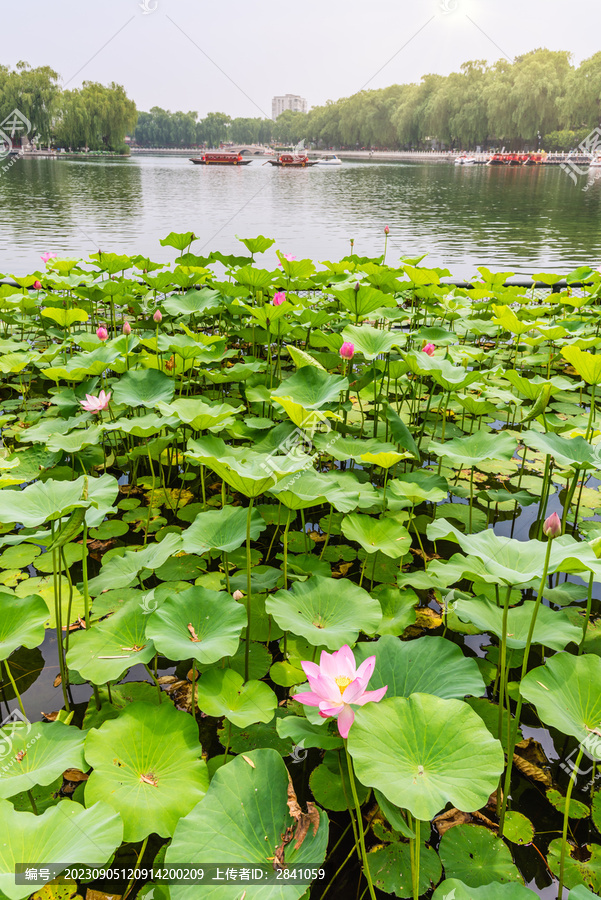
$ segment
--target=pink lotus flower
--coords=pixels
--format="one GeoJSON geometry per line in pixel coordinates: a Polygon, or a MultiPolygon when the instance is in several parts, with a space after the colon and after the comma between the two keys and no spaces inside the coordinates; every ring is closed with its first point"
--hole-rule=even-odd
{"type": "Polygon", "coordinates": [[[387,235],[389,234],[390,230],[388,225],[386,225],[384,229],[384,233],[387,235]]]}
{"type": "Polygon", "coordinates": [[[33,285],[34,289],[39,291],[40,290],[42,289],[42,285],[40,281],[38,280],[36,280],[33,285]]]}
{"type": "Polygon", "coordinates": [[[355,351],[355,347],[353,343],[349,342],[344,342],[341,347],[339,352],[341,357],[344,359],[352,359],[354,355],[355,351]]]}
{"type": "Polygon", "coordinates": [[[274,295],[273,302],[273,306],[279,306],[283,304],[286,300],[286,296],[285,292],[278,292],[274,295]]]}
{"type": "MultiPolygon", "coordinates": [[[[298,258],[297,257],[291,254],[282,254],[283,258],[287,260],[288,261],[294,261],[298,258]]],[[[282,267],[282,263],[281,260],[278,264],[279,267],[282,267]]]]}
{"type": "Polygon", "coordinates": [[[111,398],[111,392],[106,393],[102,389],[97,397],[86,393],[86,401],[79,401],[84,410],[96,414],[107,408],[111,398]]]}
{"type": "Polygon", "coordinates": [[[236,590],[232,595],[233,599],[237,601],[242,599],[244,598],[244,594],[240,590],[236,590]]]}
{"type": "Polygon", "coordinates": [[[132,330],[130,325],[129,322],[125,321],[123,325],[123,332],[126,336],[130,335],[132,330]]]}
{"type": "Polygon", "coordinates": [[[158,308],[154,313],[153,318],[154,322],[158,324],[162,323],[162,314],[161,312],[158,308]]]}
{"type": "Polygon", "coordinates": [[[561,521],[557,513],[553,512],[544,522],[543,527],[543,532],[547,537],[552,538],[556,537],[561,534],[561,521]]]}
{"type": "Polygon", "coordinates": [[[99,326],[96,332],[98,338],[102,343],[108,339],[108,332],[105,326],[99,326]]]}
{"type": "Polygon", "coordinates": [[[373,691],[365,691],[375,666],[376,657],[372,656],[365,660],[357,669],[352,650],[347,644],[332,654],[322,650],[319,666],[313,662],[303,661],[301,665],[308,679],[311,690],[307,692],[293,695],[294,699],[306,705],[319,708],[319,715],[324,718],[338,717],[338,729],[341,736],[346,739],[355,716],[352,705],[361,706],[368,702],[378,702],[383,698],[387,690],[387,686],[373,691]]]}
{"type": "Polygon", "coordinates": [[[422,352],[426,353],[429,356],[433,356],[436,349],[435,345],[432,343],[426,343],[422,349],[422,352]]]}
{"type": "Polygon", "coordinates": [[[47,252],[41,256],[42,261],[47,264],[51,258],[56,258],[56,254],[50,253],[51,252],[47,252]]]}

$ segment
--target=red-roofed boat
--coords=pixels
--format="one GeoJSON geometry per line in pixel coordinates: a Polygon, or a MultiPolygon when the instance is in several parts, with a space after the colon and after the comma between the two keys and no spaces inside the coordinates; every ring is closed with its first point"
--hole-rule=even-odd
{"type": "Polygon", "coordinates": [[[240,154],[235,152],[208,152],[198,158],[189,158],[195,165],[248,165],[253,159],[244,157],[240,154]]]}
{"type": "Polygon", "coordinates": [[[317,164],[317,160],[310,160],[308,156],[286,153],[274,159],[267,160],[272,166],[287,167],[309,167],[317,164]]]}

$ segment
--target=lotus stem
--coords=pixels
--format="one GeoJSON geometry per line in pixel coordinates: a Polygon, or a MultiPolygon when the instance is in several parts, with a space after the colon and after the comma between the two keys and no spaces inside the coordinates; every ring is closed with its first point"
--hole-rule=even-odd
{"type": "MultiPolygon", "coordinates": [[[[150,676],[155,685],[156,686],[159,698],[159,704],[162,703],[162,690],[157,678],[148,664],[143,664],[146,670],[150,676]]],[[[194,713],[194,706],[193,708],[193,715],[194,713]]]]}
{"type": "Polygon", "coordinates": [[[245,644],[245,663],[244,667],[245,675],[245,681],[249,680],[249,662],[251,634],[251,597],[252,593],[251,580],[251,523],[253,504],[253,498],[250,496],[247,514],[246,553],[247,585],[246,607],[247,611],[247,624],[245,644]]]}
{"type": "Polygon", "coordinates": [[[17,688],[16,683],[14,679],[7,658],[4,661],[7,674],[10,682],[12,686],[17,700],[22,713],[25,718],[26,715],[20,694],[17,688]]]}
{"type": "Polygon", "coordinates": [[[122,900],[126,900],[127,896],[129,895],[136,880],[135,874],[135,870],[139,869],[141,861],[144,855],[148,842],[149,836],[147,836],[143,842],[134,867],[134,874],[130,881],[124,894],[123,895],[122,900]]]}
{"type": "MultiPolygon", "coordinates": [[[[508,795],[510,789],[514,750],[517,740],[517,732],[519,728],[520,718],[523,702],[521,692],[518,697],[514,723],[509,744],[507,750],[508,756],[503,791],[501,810],[499,818],[499,836],[502,838],[508,795]]],[[[535,603],[525,646],[520,679],[520,684],[527,673],[530,650],[538,612],[545,588],[553,538],[550,537],[547,543],[545,560],[537,597],[535,603]]]]}
{"type": "Polygon", "coordinates": [[[592,433],[592,428],[595,416],[595,390],[596,386],[594,382],[592,386],[589,416],[585,438],[585,440],[589,441],[591,437],[592,433]]]}
{"type": "Polygon", "coordinates": [[[583,634],[581,642],[578,649],[578,655],[581,655],[584,649],[584,642],[586,638],[586,635],[591,614],[592,598],[592,591],[593,587],[594,573],[591,571],[589,578],[585,618],[583,626],[583,634]]]}
{"type": "Polygon", "coordinates": [[[562,842],[560,860],[559,885],[558,888],[558,900],[562,900],[563,892],[565,861],[565,856],[567,844],[567,835],[570,803],[572,791],[576,780],[576,774],[579,770],[584,750],[581,747],[576,759],[574,769],[571,771],[565,799],[565,806],[562,833],[562,842]]]}
{"type": "Polygon", "coordinates": [[[368,885],[371,900],[376,900],[376,898],[370,871],[365,844],[364,834],[362,820],[361,808],[358,797],[355,783],[352,762],[348,750],[347,741],[344,741],[344,745],[351,789],[356,812],[359,836],[360,849],[363,865],[363,869],[368,885]]]}
{"type": "Polygon", "coordinates": [[[38,812],[32,790],[28,790],[27,793],[30,803],[32,807],[32,810],[35,815],[38,815],[38,812]]]}

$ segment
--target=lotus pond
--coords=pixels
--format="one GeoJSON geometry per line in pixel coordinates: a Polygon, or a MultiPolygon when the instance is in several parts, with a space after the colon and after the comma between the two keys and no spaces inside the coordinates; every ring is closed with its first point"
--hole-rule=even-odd
{"type": "Polygon", "coordinates": [[[160,900],[369,897],[497,900],[597,896],[601,886],[601,628],[598,597],[601,580],[601,436],[595,404],[601,377],[601,274],[591,269],[533,276],[546,290],[506,286],[509,275],[481,268],[468,290],[444,282],[449,273],[406,258],[395,265],[354,255],[322,264],[282,254],[274,272],[260,267],[260,255],[275,242],[262,237],[241,240],[241,256],[193,254],[194,234],[171,234],[161,243],[175,251],[172,266],[100,251],[85,261],[44,256],[45,266],[28,276],[6,275],[0,290],[1,452],[0,459],[0,896],[16,900],[32,896],[32,884],[16,883],[15,866],[56,866],[59,879],[35,888],[35,900],[140,896],[160,900]],[[181,867],[222,873],[201,884],[159,874],[181,867]],[[121,873],[112,883],[95,869],[121,873]]]}

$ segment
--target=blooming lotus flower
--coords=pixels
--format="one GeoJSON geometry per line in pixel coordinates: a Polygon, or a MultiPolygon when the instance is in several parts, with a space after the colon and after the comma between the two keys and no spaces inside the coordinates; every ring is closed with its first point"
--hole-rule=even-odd
{"type": "Polygon", "coordinates": [[[548,538],[553,538],[561,534],[561,521],[556,511],[554,512],[544,521],[543,528],[543,532],[548,538]]]}
{"type": "MultiPolygon", "coordinates": [[[[294,261],[298,258],[297,257],[291,254],[282,254],[283,258],[287,260],[288,261],[294,261]]],[[[281,260],[278,264],[279,267],[282,267],[282,263],[281,260]]]]}
{"type": "Polygon", "coordinates": [[[162,314],[161,312],[158,308],[154,313],[153,318],[154,322],[158,324],[160,324],[162,320],[162,314]]]}
{"type": "Polygon", "coordinates": [[[99,326],[96,332],[98,338],[102,343],[108,339],[108,332],[105,326],[99,326]]]}
{"type": "Polygon", "coordinates": [[[33,285],[34,289],[36,290],[40,290],[42,289],[42,285],[40,281],[38,280],[36,280],[33,285]]]}
{"type": "Polygon", "coordinates": [[[345,359],[352,359],[354,355],[355,351],[355,347],[353,343],[349,342],[344,342],[341,347],[339,352],[341,357],[345,359]]]}
{"type": "Polygon", "coordinates": [[[123,325],[123,332],[126,336],[130,335],[132,330],[130,325],[129,322],[125,321],[123,325]]]}
{"type": "Polygon", "coordinates": [[[278,306],[282,305],[286,300],[286,296],[285,292],[279,292],[275,293],[273,300],[273,305],[278,306]]]}
{"type": "Polygon", "coordinates": [[[434,344],[432,343],[426,343],[422,349],[422,352],[426,353],[429,356],[433,356],[436,348],[434,344]]]}
{"type": "Polygon", "coordinates": [[[110,391],[107,393],[102,389],[97,397],[86,393],[86,401],[79,401],[84,410],[96,414],[107,408],[109,404],[112,395],[110,391]]]}
{"type": "Polygon", "coordinates": [[[372,656],[365,660],[357,669],[352,651],[348,645],[344,645],[341,649],[331,654],[322,650],[319,665],[305,660],[301,665],[308,679],[311,690],[307,692],[293,695],[294,699],[306,705],[317,707],[322,718],[337,717],[338,730],[341,736],[346,739],[355,716],[352,705],[361,706],[368,702],[378,702],[383,698],[387,690],[387,686],[373,691],[365,691],[375,666],[376,657],[372,656]]]}
{"type": "Polygon", "coordinates": [[[44,263],[48,263],[50,259],[55,258],[56,258],[56,254],[50,253],[51,252],[47,252],[40,257],[44,263]]]}

